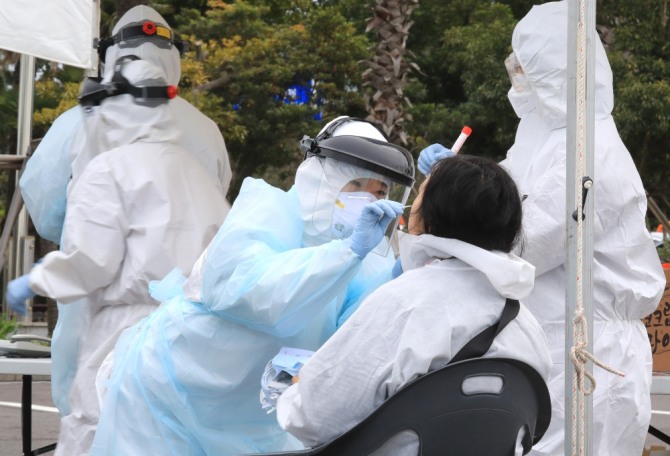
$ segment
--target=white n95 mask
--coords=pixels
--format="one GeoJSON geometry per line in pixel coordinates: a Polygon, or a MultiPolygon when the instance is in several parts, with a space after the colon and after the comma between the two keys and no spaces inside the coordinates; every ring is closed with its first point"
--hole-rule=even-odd
{"type": "Polygon", "coordinates": [[[529,90],[524,90],[520,91],[512,87],[508,93],[508,98],[516,114],[520,118],[536,109],[537,105],[533,96],[533,93],[529,90]]]}
{"type": "Polygon", "coordinates": [[[333,238],[342,239],[351,236],[354,226],[360,215],[364,207],[368,204],[377,201],[376,197],[369,192],[340,192],[336,201],[332,220],[331,231],[333,238]]]}

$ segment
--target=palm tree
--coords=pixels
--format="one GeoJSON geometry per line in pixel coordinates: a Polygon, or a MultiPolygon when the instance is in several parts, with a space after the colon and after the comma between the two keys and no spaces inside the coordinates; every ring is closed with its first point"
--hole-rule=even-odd
{"type": "Polygon", "coordinates": [[[374,13],[367,26],[366,32],[374,31],[378,39],[374,48],[375,53],[371,60],[366,62],[368,67],[363,74],[364,86],[369,87],[369,93],[366,97],[366,108],[369,114],[367,119],[381,127],[392,142],[408,143],[403,123],[411,120],[411,116],[403,110],[405,105],[411,105],[409,99],[404,96],[403,90],[407,82],[408,75],[412,69],[419,71],[419,67],[409,60],[414,56],[405,46],[412,23],[410,19],[411,13],[419,5],[419,0],[376,0],[371,7],[374,13]]]}

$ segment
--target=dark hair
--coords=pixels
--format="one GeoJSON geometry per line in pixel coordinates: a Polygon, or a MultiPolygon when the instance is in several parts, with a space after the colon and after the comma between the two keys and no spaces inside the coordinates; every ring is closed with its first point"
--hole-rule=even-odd
{"type": "Polygon", "coordinates": [[[437,162],[424,189],[420,210],[420,215],[424,223],[425,233],[441,237],[461,240],[487,250],[497,250],[509,253],[521,237],[522,211],[521,200],[517,187],[508,173],[494,161],[483,157],[463,155],[458,155],[437,162]]]}

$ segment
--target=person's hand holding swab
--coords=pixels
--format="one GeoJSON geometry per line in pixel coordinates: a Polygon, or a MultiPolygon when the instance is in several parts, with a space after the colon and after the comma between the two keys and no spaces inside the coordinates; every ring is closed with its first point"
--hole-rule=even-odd
{"type": "Polygon", "coordinates": [[[400,203],[390,200],[380,200],[366,205],[355,225],[351,237],[351,251],[363,259],[381,241],[388,226],[393,220],[403,212],[403,207],[400,203]]]}

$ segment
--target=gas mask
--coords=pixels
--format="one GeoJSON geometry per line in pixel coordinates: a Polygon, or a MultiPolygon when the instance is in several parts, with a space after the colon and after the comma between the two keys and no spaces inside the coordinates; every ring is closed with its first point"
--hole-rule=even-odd
{"type": "Polygon", "coordinates": [[[93,106],[98,106],[100,102],[106,98],[124,94],[129,94],[133,96],[137,104],[155,105],[163,103],[178,96],[178,88],[172,85],[138,86],[132,84],[122,75],[122,69],[125,62],[140,60],[138,57],[130,55],[120,58],[115,64],[115,72],[110,82],[103,82],[97,78],[87,78],[82,85],[78,98],[80,104],[85,108],[93,106]]]}

